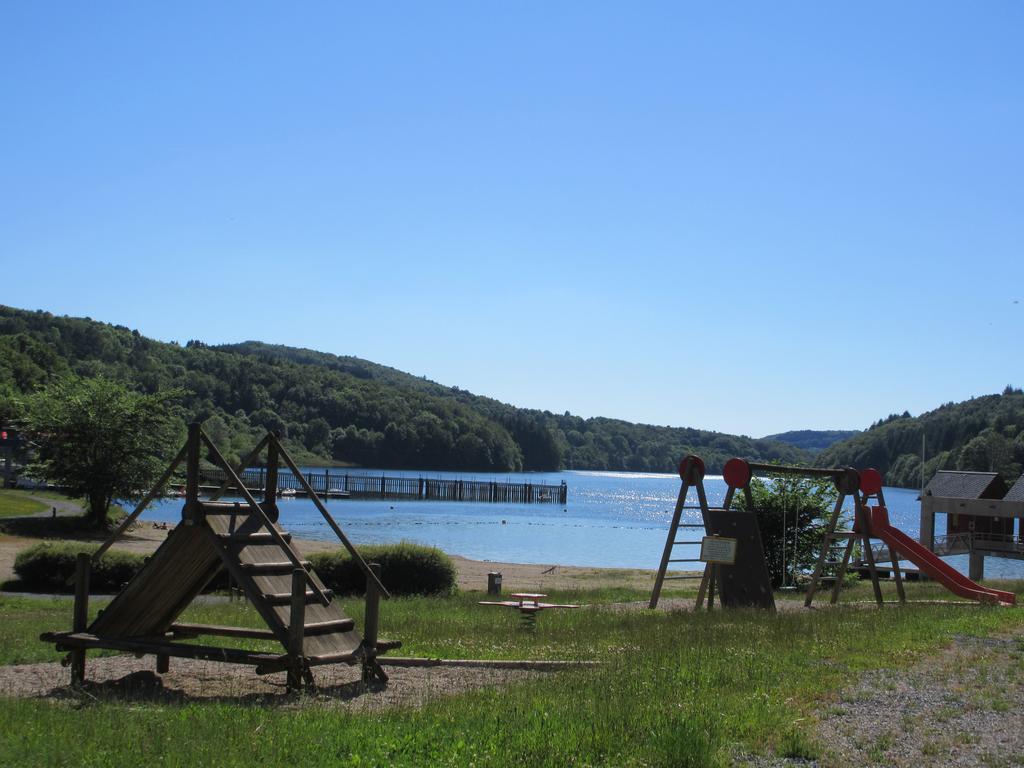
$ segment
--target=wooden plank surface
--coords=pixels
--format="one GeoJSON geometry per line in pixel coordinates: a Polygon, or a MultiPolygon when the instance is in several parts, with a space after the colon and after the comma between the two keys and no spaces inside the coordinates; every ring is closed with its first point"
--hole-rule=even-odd
{"type": "Polygon", "coordinates": [[[195,596],[199,594],[221,568],[221,559],[207,532],[200,526],[178,525],[148,560],[141,570],[98,616],[89,628],[90,632],[98,635],[122,637],[154,636],[163,634],[195,596]]]}

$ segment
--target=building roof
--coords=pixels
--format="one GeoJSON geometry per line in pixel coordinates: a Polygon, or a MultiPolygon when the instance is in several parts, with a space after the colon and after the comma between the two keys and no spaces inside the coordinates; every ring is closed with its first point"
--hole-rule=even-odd
{"type": "Polygon", "coordinates": [[[926,487],[924,493],[938,497],[964,499],[1002,499],[1007,491],[1007,485],[998,474],[994,472],[938,471],[926,487]]]}
{"type": "Polygon", "coordinates": [[[1004,497],[1004,500],[1009,501],[1019,501],[1024,502],[1024,475],[1023,473],[1004,497]]]}

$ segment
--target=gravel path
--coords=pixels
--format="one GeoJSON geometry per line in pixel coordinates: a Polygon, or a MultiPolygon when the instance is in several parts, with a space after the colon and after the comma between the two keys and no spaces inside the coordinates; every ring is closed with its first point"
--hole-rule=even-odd
{"type": "Polygon", "coordinates": [[[316,692],[297,699],[285,694],[285,673],[257,677],[251,667],[188,659],[172,659],[169,672],[159,676],[153,672],[153,657],[116,656],[88,659],[85,685],[78,692],[68,687],[69,671],[57,662],[0,667],[0,697],[25,697],[67,702],[97,700],[116,702],[143,701],[158,703],[220,702],[292,707],[314,705],[358,711],[375,710],[397,706],[421,706],[430,700],[486,687],[496,687],[553,674],[548,672],[468,667],[386,667],[390,680],[387,684],[373,683],[365,690],[360,682],[359,666],[334,665],[315,668],[314,672],[318,686],[316,692]]]}
{"type": "Polygon", "coordinates": [[[844,690],[836,703],[822,710],[815,733],[827,754],[819,761],[790,758],[738,758],[737,766],[881,766],[894,768],[936,766],[1024,766],[1024,632],[992,638],[958,637],[951,647],[904,670],[880,670],[864,674],[856,685],[844,690]]]}

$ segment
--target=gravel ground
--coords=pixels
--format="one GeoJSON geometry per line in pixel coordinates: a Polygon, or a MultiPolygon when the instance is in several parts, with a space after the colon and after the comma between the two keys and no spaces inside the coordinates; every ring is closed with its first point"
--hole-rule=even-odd
{"type": "Polygon", "coordinates": [[[844,690],[836,703],[821,712],[815,734],[827,753],[820,761],[791,758],[740,757],[735,764],[747,766],[882,766],[894,768],[936,766],[1024,766],[1024,633],[992,638],[959,637],[950,648],[905,670],[882,670],[864,674],[856,685],[844,690]]]}
{"type": "Polygon", "coordinates": [[[314,705],[362,711],[398,706],[420,706],[431,700],[481,688],[501,686],[553,673],[507,669],[434,667],[422,668],[386,667],[390,680],[387,684],[373,683],[366,689],[361,685],[359,666],[334,665],[315,668],[317,690],[298,699],[286,695],[284,673],[257,677],[251,667],[187,659],[172,659],[169,673],[159,675],[153,672],[153,657],[115,656],[87,660],[86,685],[78,692],[68,687],[69,671],[58,663],[35,664],[0,667],[0,697],[26,697],[68,702],[83,700],[142,701],[162,703],[223,702],[287,707],[314,705]]]}

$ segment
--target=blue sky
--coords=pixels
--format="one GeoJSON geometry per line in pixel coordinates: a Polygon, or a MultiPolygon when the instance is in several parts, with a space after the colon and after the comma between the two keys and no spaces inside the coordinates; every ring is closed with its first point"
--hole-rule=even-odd
{"type": "Polygon", "coordinates": [[[256,339],[360,356],[522,406],[755,435],[800,428],[862,428],[881,416],[1024,385],[1024,5],[1017,3],[392,3],[379,10],[355,3],[9,3],[0,11],[0,303],[115,322],[162,340],[222,342],[256,339]]]}

